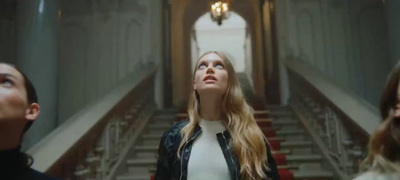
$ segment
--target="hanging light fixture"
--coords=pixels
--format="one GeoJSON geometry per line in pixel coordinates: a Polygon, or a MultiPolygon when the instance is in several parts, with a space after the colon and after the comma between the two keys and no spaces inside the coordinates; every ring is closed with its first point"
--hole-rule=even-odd
{"type": "Polygon", "coordinates": [[[212,1],[211,2],[211,19],[216,22],[217,22],[218,25],[221,25],[223,20],[228,18],[230,14],[229,8],[229,4],[228,0],[214,0],[212,1]]]}

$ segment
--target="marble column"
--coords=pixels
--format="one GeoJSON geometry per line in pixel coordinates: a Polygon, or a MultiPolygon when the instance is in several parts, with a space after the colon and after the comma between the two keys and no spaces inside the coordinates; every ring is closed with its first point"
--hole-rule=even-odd
{"type": "Polygon", "coordinates": [[[29,131],[25,134],[23,142],[23,149],[27,149],[42,139],[57,127],[57,80],[58,58],[58,44],[59,18],[58,14],[59,10],[59,0],[17,0],[17,18],[17,66],[26,73],[33,83],[37,91],[41,108],[41,113],[39,118],[35,122],[29,131]]]}

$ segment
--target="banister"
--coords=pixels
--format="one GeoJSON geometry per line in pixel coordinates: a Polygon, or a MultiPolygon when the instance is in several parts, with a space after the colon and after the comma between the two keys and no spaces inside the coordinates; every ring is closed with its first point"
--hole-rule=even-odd
{"type": "Polygon", "coordinates": [[[351,179],[357,174],[360,169],[360,164],[367,152],[367,146],[369,138],[374,132],[380,121],[379,110],[355,94],[339,86],[316,69],[301,61],[296,59],[290,59],[285,62],[286,68],[288,73],[290,94],[289,105],[293,110],[297,117],[309,133],[314,143],[320,150],[324,158],[324,162],[328,162],[323,167],[333,170],[336,179],[340,179],[344,180],[351,179]]]}
{"type": "MultiPolygon", "coordinates": [[[[117,87],[109,93],[103,98],[93,104],[86,107],[71,117],[53,131],[38,143],[26,152],[33,157],[34,161],[33,168],[39,171],[46,172],[54,176],[63,176],[65,179],[65,172],[60,171],[67,171],[72,174],[75,170],[70,167],[66,168],[63,164],[70,160],[72,164],[78,162],[77,157],[85,164],[98,163],[100,155],[103,157],[109,155],[102,155],[105,147],[92,147],[97,145],[97,141],[103,137],[106,128],[115,128],[111,126],[119,126],[110,132],[119,131],[119,128],[126,128],[128,122],[124,121],[119,122],[113,118],[120,117],[128,121],[130,127],[132,123],[136,123],[133,119],[140,119],[142,115],[140,113],[148,109],[154,109],[154,79],[157,68],[151,64],[146,64],[138,68],[117,87]],[[86,153],[93,154],[93,157],[85,157],[86,153]],[[135,105],[131,107],[132,102],[141,100],[135,105]],[[117,123],[110,124],[113,120],[117,123]]],[[[82,173],[94,173],[82,167],[82,173]]],[[[119,132],[116,132],[116,137],[119,141],[119,132]]]]}
{"type": "Polygon", "coordinates": [[[329,101],[333,104],[342,112],[355,122],[357,125],[370,135],[374,132],[380,121],[379,110],[375,107],[354,93],[344,89],[339,86],[327,78],[320,72],[309,66],[303,62],[299,60],[293,60],[293,59],[285,62],[287,68],[291,71],[297,74],[302,77],[322,95],[329,101]]]}

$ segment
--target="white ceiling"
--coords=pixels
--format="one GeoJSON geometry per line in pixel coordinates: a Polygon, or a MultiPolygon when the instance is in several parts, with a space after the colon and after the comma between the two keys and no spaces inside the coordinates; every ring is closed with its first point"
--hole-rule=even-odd
{"type": "Polygon", "coordinates": [[[215,21],[214,23],[211,19],[210,12],[207,12],[198,19],[195,24],[194,27],[195,30],[214,30],[233,29],[242,29],[246,28],[246,22],[241,16],[234,12],[232,12],[230,13],[230,17],[227,19],[222,21],[222,25],[220,27],[215,21]]]}

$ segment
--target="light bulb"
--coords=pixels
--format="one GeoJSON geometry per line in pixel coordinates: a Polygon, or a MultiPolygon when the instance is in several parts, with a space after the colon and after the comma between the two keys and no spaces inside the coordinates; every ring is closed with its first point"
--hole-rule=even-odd
{"type": "Polygon", "coordinates": [[[227,3],[223,3],[222,6],[224,10],[227,10],[228,8],[228,4],[227,3]]]}

